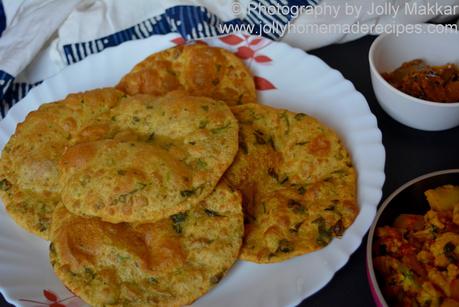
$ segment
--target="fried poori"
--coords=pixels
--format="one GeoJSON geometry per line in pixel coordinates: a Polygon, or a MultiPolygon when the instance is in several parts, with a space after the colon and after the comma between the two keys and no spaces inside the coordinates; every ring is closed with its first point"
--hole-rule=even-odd
{"type": "MultiPolygon", "coordinates": [[[[83,93],[71,94],[61,101],[42,105],[39,109],[30,113],[23,122],[18,125],[16,130],[4,148],[0,162],[0,194],[8,212],[17,223],[27,230],[47,240],[52,211],[60,200],[58,162],[66,147],[76,142],[81,131],[85,131],[87,125],[94,124],[93,120],[113,107],[125,96],[123,92],[110,88],[87,91],[83,93]]],[[[94,132],[90,129],[85,132],[87,138],[92,138],[94,132]]]]}
{"type": "Polygon", "coordinates": [[[306,114],[291,112],[257,104],[247,104],[231,108],[240,124],[239,143],[239,150],[234,162],[225,175],[225,180],[233,187],[242,191],[245,220],[245,236],[241,254],[241,259],[262,263],[270,263],[284,260],[325,247],[335,237],[342,236],[345,229],[351,225],[359,211],[356,202],[356,175],[350,156],[336,134],[332,130],[306,114]]]}
{"type": "Polygon", "coordinates": [[[256,102],[256,91],[253,78],[249,70],[239,58],[232,53],[224,49],[200,44],[178,46],[154,54],[139,63],[126,75],[120,81],[116,87],[130,95],[143,94],[162,95],[174,90],[184,90],[191,95],[208,97],[225,101],[229,106],[256,102]]]}
{"type": "Polygon", "coordinates": [[[51,234],[50,256],[52,265],[56,274],[71,291],[93,306],[176,306],[190,304],[217,284],[237,259],[242,241],[243,229],[243,218],[240,194],[221,183],[207,199],[188,211],[181,212],[154,223],[144,224],[130,224],[126,223],[114,224],[103,222],[96,218],[87,218],[71,214],[64,206],[59,206],[55,211],[51,234]]]}
{"type": "Polygon", "coordinates": [[[135,96],[126,98],[116,107],[111,110],[109,118],[111,123],[110,140],[83,143],[70,148],[64,154],[61,161],[62,203],[74,214],[99,217],[105,221],[114,223],[125,222],[152,222],[190,208],[210,194],[225,171],[231,164],[238,149],[238,123],[226,104],[209,98],[186,96],[182,93],[172,93],[159,98],[148,96],[135,96]]]}

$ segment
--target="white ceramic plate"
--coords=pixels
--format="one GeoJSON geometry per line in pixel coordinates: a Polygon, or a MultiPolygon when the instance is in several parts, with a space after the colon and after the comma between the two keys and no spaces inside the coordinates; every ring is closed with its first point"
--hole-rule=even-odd
{"type": "MultiPolygon", "coordinates": [[[[325,286],[359,246],[375,215],[376,209],[382,194],[385,154],[375,116],[371,112],[364,97],[337,71],[330,68],[318,58],[284,44],[237,34],[225,38],[205,40],[210,45],[215,45],[229,49],[245,59],[256,78],[259,102],[273,106],[310,114],[333,128],[340,134],[351,154],[358,173],[358,200],[360,212],[356,220],[341,239],[334,239],[325,249],[276,264],[262,265],[241,261],[236,264],[216,288],[193,304],[197,306],[274,306],[295,305],[325,286]]],[[[69,67],[32,90],[25,98],[11,109],[5,119],[0,122],[0,147],[2,148],[13,133],[18,123],[23,121],[26,115],[43,103],[60,99],[71,93],[101,87],[112,86],[137,63],[150,54],[175,45],[180,42],[176,35],[165,35],[126,43],[116,48],[110,48],[69,67]]],[[[48,260],[48,242],[27,233],[14,223],[5,212],[4,207],[0,205],[0,290],[8,301],[19,306],[37,306],[37,304],[53,306],[80,306],[85,305],[62,285],[55,276],[48,260]]]]}

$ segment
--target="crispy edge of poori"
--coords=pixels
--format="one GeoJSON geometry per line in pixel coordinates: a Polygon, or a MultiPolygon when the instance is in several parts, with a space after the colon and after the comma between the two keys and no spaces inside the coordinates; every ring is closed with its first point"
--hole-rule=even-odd
{"type": "Polygon", "coordinates": [[[139,63],[118,82],[117,88],[131,95],[145,93],[145,94],[162,95],[174,90],[186,90],[190,95],[204,96],[225,101],[229,106],[248,103],[256,103],[257,97],[254,79],[248,67],[235,55],[226,49],[200,44],[191,44],[172,47],[149,56],[139,63]],[[228,88],[238,93],[237,97],[228,98],[229,93],[224,91],[228,88]],[[216,79],[210,76],[208,71],[215,69],[216,79]],[[211,56],[204,54],[202,59],[199,58],[200,54],[213,51],[211,56]],[[214,67],[207,67],[214,59],[217,61],[214,67]],[[218,56],[224,57],[224,62],[217,62],[218,56]],[[202,60],[199,65],[195,61],[202,60]],[[197,79],[199,84],[193,84],[197,79]],[[225,71],[231,69],[230,73],[225,71]],[[224,72],[220,73],[223,68],[224,72]]]}

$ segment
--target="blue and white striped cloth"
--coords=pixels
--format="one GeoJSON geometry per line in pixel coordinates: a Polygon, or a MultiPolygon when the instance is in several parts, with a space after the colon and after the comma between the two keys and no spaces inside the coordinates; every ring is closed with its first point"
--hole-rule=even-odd
{"type": "MultiPolygon", "coordinates": [[[[336,0],[154,0],[0,0],[0,114],[3,118],[10,107],[27,94],[29,90],[44,80],[54,75],[67,66],[79,62],[88,56],[119,45],[127,41],[147,38],[156,34],[178,33],[186,40],[193,40],[244,31],[250,34],[261,35],[274,40],[280,40],[293,46],[308,50],[334,43],[346,42],[364,36],[368,32],[350,33],[331,32],[303,33],[296,31],[285,31],[289,25],[304,26],[313,24],[360,25],[419,23],[432,19],[436,15],[371,15],[370,5],[403,5],[408,3],[425,4],[430,0],[336,0]],[[316,12],[324,11],[328,7],[340,8],[339,14],[308,14],[303,11],[316,12]],[[362,9],[360,14],[345,14],[344,4],[362,9]],[[301,7],[303,14],[298,14],[301,7]],[[275,8],[270,11],[265,8],[275,8]]],[[[459,0],[435,0],[440,5],[459,6],[459,0]]]]}
{"type": "MultiPolygon", "coordinates": [[[[287,25],[295,16],[291,14],[289,10],[280,11],[276,14],[266,14],[261,10],[257,10],[256,6],[280,5],[284,7],[299,6],[305,7],[317,4],[318,0],[251,0],[249,4],[252,9],[247,11],[247,15],[243,18],[235,18],[224,21],[205,7],[192,5],[178,5],[166,8],[163,13],[151,17],[127,28],[96,39],[63,45],[61,52],[65,57],[65,64],[70,65],[80,61],[92,54],[100,52],[107,48],[117,46],[127,41],[146,38],[157,34],[178,33],[186,40],[194,40],[203,38],[228,34],[228,29],[242,29],[241,25],[250,25],[244,29],[254,30],[249,34],[261,35],[276,40],[283,34],[280,27],[273,28],[270,32],[259,33],[260,25],[275,23],[282,26],[287,25]]],[[[15,82],[15,74],[19,73],[1,70],[2,59],[0,53],[0,113],[3,118],[7,111],[15,103],[24,97],[30,89],[39,84],[42,80],[31,83],[27,82],[15,82]]],[[[0,1],[0,33],[4,30],[7,23],[1,0],[0,1]]]]}

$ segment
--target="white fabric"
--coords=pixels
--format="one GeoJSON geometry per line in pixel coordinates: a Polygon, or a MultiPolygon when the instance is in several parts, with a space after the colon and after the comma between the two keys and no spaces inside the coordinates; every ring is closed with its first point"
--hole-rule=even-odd
{"type": "Polygon", "coordinates": [[[7,20],[7,27],[10,23],[13,16],[14,17],[15,16],[17,11],[21,5],[24,1],[25,0],[2,0],[6,16],[8,17],[7,20]]]}
{"type": "Polygon", "coordinates": [[[0,39],[0,69],[14,75],[22,71],[38,53],[45,43],[62,23],[71,13],[79,0],[26,0],[18,8],[14,16],[6,16],[11,18],[9,25],[3,33],[0,39]]]}
{"type": "MultiPolygon", "coordinates": [[[[249,0],[131,0],[127,1],[121,0],[3,0],[7,17],[8,26],[0,39],[0,69],[18,77],[19,81],[34,82],[45,79],[60,71],[65,65],[65,59],[62,53],[62,46],[66,44],[92,40],[124,29],[134,25],[148,18],[161,14],[166,8],[180,4],[204,6],[224,20],[242,16],[233,14],[231,10],[233,2],[239,2],[243,7],[247,7],[249,0]]],[[[436,16],[407,16],[400,13],[395,19],[391,16],[368,16],[365,8],[359,16],[352,16],[344,14],[344,10],[337,16],[321,16],[301,15],[294,21],[295,25],[316,23],[323,24],[344,24],[363,23],[367,24],[404,23],[415,23],[424,22],[436,16]]],[[[281,39],[292,45],[307,50],[324,46],[329,44],[350,41],[366,34],[345,35],[341,33],[301,33],[289,32],[281,39]]],[[[377,4],[391,3],[395,4],[401,2],[396,0],[347,0],[346,3],[369,8],[370,2],[377,4]]],[[[322,0],[318,6],[333,5],[337,6],[344,5],[342,0],[322,0]]],[[[459,5],[459,0],[437,0],[441,4],[452,4],[459,5]]],[[[407,0],[407,2],[427,3],[427,0],[407,0]]]]}

